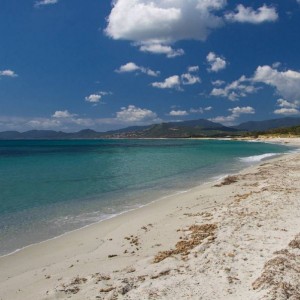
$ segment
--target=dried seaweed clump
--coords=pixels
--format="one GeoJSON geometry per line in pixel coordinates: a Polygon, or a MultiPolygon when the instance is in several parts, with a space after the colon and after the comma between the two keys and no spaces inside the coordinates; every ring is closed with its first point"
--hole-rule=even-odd
{"type": "Polygon", "coordinates": [[[236,176],[228,176],[219,184],[215,185],[215,187],[220,187],[225,185],[229,185],[237,182],[238,181],[238,177],[236,176]]]}
{"type": "Polygon", "coordinates": [[[294,249],[300,249],[300,234],[296,236],[294,240],[293,240],[289,243],[289,247],[293,248],[294,249]]]}
{"type": "Polygon", "coordinates": [[[205,224],[201,225],[193,225],[189,227],[188,231],[192,231],[191,232],[188,239],[186,240],[181,240],[177,242],[174,249],[160,252],[156,255],[154,259],[154,263],[158,263],[171,256],[180,254],[184,257],[183,258],[187,256],[190,252],[190,250],[191,250],[200,244],[201,244],[204,239],[209,238],[210,241],[213,241],[215,237],[215,232],[217,228],[217,224],[205,224]]]}
{"type": "Polygon", "coordinates": [[[264,267],[262,275],[252,284],[253,289],[267,289],[267,294],[262,298],[268,300],[273,300],[277,299],[284,300],[288,299],[291,300],[300,300],[300,255],[299,251],[300,247],[300,234],[294,240],[289,243],[289,248],[280,251],[274,252],[277,256],[266,263],[264,267]]]}

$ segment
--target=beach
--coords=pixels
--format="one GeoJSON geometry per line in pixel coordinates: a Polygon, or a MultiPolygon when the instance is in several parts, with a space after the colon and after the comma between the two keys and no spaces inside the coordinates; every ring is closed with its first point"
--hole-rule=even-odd
{"type": "MultiPolygon", "coordinates": [[[[300,299],[300,203],[299,199],[300,169],[300,153],[292,153],[263,161],[258,165],[246,169],[237,174],[196,187],[96,224],[91,225],[45,242],[27,247],[13,254],[0,258],[0,300],[23,299],[196,299],[300,299]]],[[[300,138],[289,139],[268,139],[269,142],[300,146],[300,138]]]]}

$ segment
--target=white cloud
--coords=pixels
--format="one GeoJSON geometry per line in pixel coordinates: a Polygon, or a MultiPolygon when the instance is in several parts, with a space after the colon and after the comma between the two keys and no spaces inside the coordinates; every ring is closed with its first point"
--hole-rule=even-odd
{"type": "Polygon", "coordinates": [[[299,106],[300,102],[298,101],[294,103],[288,101],[283,99],[278,99],[277,101],[277,105],[280,107],[285,108],[283,107],[288,108],[297,108],[299,106]]]}
{"type": "Polygon", "coordinates": [[[30,120],[25,124],[28,126],[32,128],[43,129],[54,129],[58,128],[62,125],[60,121],[56,119],[49,119],[43,118],[45,119],[40,118],[39,119],[31,120],[30,120]]]}
{"type": "Polygon", "coordinates": [[[116,119],[123,122],[128,123],[151,122],[158,120],[157,114],[154,112],[150,110],[146,109],[142,109],[137,107],[133,105],[129,105],[128,107],[122,107],[120,111],[116,113],[116,119]]]}
{"type": "Polygon", "coordinates": [[[206,58],[208,63],[210,66],[208,69],[209,72],[218,72],[226,68],[227,64],[225,59],[217,56],[214,52],[210,52],[207,56],[206,58]]]}
{"type": "Polygon", "coordinates": [[[14,71],[7,69],[9,70],[4,70],[0,71],[0,77],[18,77],[18,76],[14,71]]]}
{"type": "Polygon", "coordinates": [[[128,72],[132,72],[136,71],[140,69],[140,67],[135,64],[136,63],[130,62],[126,64],[121,66],[120,68],[116,70],[116,72],[123,73],[128,72]]]}
{"type": "Polygon", "coordinates": [[[295,115],[300,113],[300,111],[298,109],[292,108],[282,108],[274,110],[274,114],[285,115],[295,115]]]}
{"type": "Polygon", "coordinates": [[[299,107],[300,109],[300,101],[298,101],[290,102],[284,99],[278,99],[277,101],[277,105],[281,108],[274,110],[274,114],[285,115],[293,115],[300,114],[299,107]]]}
{"type": "Polygon", "coordinates": [[[189,73],[198,72],[199,70],[199,66],[190,66],[189,65],[188,70],[189,73]]]}
{"type": "Polygon", "coordinates": [[[85,101],[88,102],[93,103],[97,103],[101,100],[102,96],[99,94],[92,94],[90,95],[86,97],[85,96],[85,101]]]}
{"type": "Polygon", "coordinates": [[[211,91],[210,95],[214,96],[223,97],[227,98],[232,101],[236,101],[240,98],[245,97],[250,94],[256,93],[259,88],[258,88],[253,85],[252,80],[247,78],[243,75],[238,80],[234,81],[231,83],[222,88],[215,88],[211,91]]]}
{"type": "Polygon", "coordinates": [[[138,72],[138,71],[142,73],[147,74],[147,75],[156,77],[159,76],[160,72],[159,71],[155,71],[151,70],[151,69],[136,65],[135,63],[131,62],[130,62],[126,64],[121,66],[120,68],[116,70],[116,72],[121,73],[138,72]]]}
{"type": "Polygon", "coordinates": [[[51,5],[58,3],[58,0],[43,0],[39,1],[36,1],[34,5],[36,7],[42,6],[51,5]]]}
{"type": "Polygon", "coordinates": [[[34,129],[44,129],[61,130],[69,132],[72,131],[72,132],[80,130],[84,128],[90,128],[101,132],[109,130],[122,128],[131,124],[143,125],[150,124],[154,122],[161,122],[162,120],[158,118],[156,113],[151,111],[152,110],[138,108],[130,104],[127,108],[125,107],[121,108],[119,112],[116,113],[116,117],[108,118],[94,118],[80,117],[79,115],[71,113],[67,110],[64,111],[60,110],[56,111],[51,117],[46,118],[40,117],[30,118],[12,117],[0,116],[0,131],[7,130],[13,130],[24,131],[34,129]]]}
{"type": "Polygon", "coordinates": [[[210,105],[209,107],[205,107],[205,108],[200,107],[195,109],[196,108],[191,108],[189,111],[190,113],[195,114],[202,114],[206,111],[209,111],[213,109],[210,105]]]}
{"type": "Polygon", "coordinates": [[[210,119],[210,121],[224,124],[229,126],[234,124],[235,121],[243,114],[255,114],[255,109],[249,106],[248,106],[246,107],[237,107],[229,109],[227,110],[232,113],[231,114],[227,116],[220,116],[213,118],[210,119]]]}
{"type": "Polygon", "coordinates": [[[275,69],[270,66],[266,65],[264,66],[259,66],[256,70],[253,79],[254,82],[260,82],[271,86],[275,88],[277,93],[289,101],[300,101],[300,72],[289,70],[281,72],[275,69]]]}
{"type": "Polygon", "coordinates": [[[201,78],[197,75],[191,74],[191,72],[195,73],[199,70],[199,66],[191,66],[193,67],[188,67],[188,73],[185,73],[179,76],[178,75],[174,75],[167,78],[162,82],[155,82],[151,84],[154,87],[162,89],[171,89],[173,88],[178,90],[181,91],[183,90],[181,86],[184,85],[193,85],[201,82],[201,78]]]}
{"type": "Polygon", "coordinates": [[[85,101],[91,103],[95,105],[101,101],[103,97],[104,96],[112,94],[111,92],[110,92],[101,91],[96,93],[90,94],[90,95],[85,97],[85,101]]]}
{"type": "Polygon", "coordinates": [[[154,54],[164,54],[169,58],[175,58],[175,57],[184,55],[185,53],[183,49],[174,49],[170,46],[157,43],[153,42],[154,43],[147,43],[140,45],[140,51],[144,52],[148,52],[154,54]]]}
{"type": "Polygon", "coordinates": [[[190,113],[195,114],[203,114],[204,111],[203,108],[199,107],[199,108],[194,109],[196,108],[191,108],[189,111],[190,113]]]}
{"type": "Polygon", "coordinates": [[[255,10],[251,7],[245,7],[244,5],[240,4],[236,6],[236,11],[234,12],[227,13],[225,16],[226,19],[231,22],[235,22],[248,23],[257,24],[265,22],[273,22],[277,20],[278,19],[278,15],[275,8],[273,7],[268,7],[268,6],[264,4],[264,5],[255,10]]]}
{"type": "Polygon", "coordinates": [[[140,46],[142,51],[146,51],[154,53],[164,53],[170,56],[171,52],[183,55],[183,50],[177,50],[164,48],[179,40],[199,40],[204,41],[213,29],[221,27],[224,23],[221,17],[214,14],[226,6],[226,0],[190,0],[186,1],[172,0],[115,0],[113,3],[113,8],[107,20],[108,24],[105,30],[107,35],[116,40],[126,40],[133,41],[136,46],[140,46]]]}
{"type": "Polygon", "coordinates": [[[181,80],[183,85],[193,85],[197,83],[200,83],[201,81],[200,77],[198,76],[193,75],[189,73],[186,73],[181,75],[181,80]]]}
{"type": "Polygon", "coordinates": [[[254,108],[250,107],[251,106],[243,107],[238,107],[240,106],[236,107],[228,110],[232,113],[233,116],[237,116],[237,117],[241,115],[242,114],[254,114],[255,112],[254,108]]]}
{"type": "Polygon", "coordinates": [[[171,116],[186,116],[190,114],[186,111],[184,110],[173,110],[171,111],[170,111],[168,115],[171,116]]]}
{"type": "Polygon", "coordinates": [[[155,82],[151,84],[154,87],[162,89],[170,89],[175,88],[173,89],[181,90],[180,84],[181,85],[180,77],[178,75],[174,75],[167,78],[162,82],[155,82]]]}
{"type": "Polygon", "coordinates": [[[221,86],[225,84],[226,82],[222,80],[217,80],[215,81],[214,82],[213,80],[212,85],[217,86],[221,86]]]}
{"type": "MultiPolygon", "coordinates": [[[[275,62],[272,64],[272,68],[277,69],[281,66],[281,62],[275,62]]],[[[300,0],[299,0],[299,1],[300,1],[300,0]]]]}
{"type": "Polygon", "coordinates": [[[71,118],[77,115],[73,114],[72,114],[67,110],[63,111],[57,111],[51,116],[54,118],[71,118]]]}

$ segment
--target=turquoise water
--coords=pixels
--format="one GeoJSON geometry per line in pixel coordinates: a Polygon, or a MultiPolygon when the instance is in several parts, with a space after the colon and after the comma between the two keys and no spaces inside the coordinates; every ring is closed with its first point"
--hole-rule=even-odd
{"type": "Polygon", "coordinates": [[[74,141],[0,141],[0,256],[30,244],[35,243],[110,217],[130,209],[135,208],[170,194],[183,191],[219,176],[234,172],[264,157],[269,153],[281,153],[287,151],[286,147],[276,145],[230,141],[192,140],[78,140],[74,141]]]}

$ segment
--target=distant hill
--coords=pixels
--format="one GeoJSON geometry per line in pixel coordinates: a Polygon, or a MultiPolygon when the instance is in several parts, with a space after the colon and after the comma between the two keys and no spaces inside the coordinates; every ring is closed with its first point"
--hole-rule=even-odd
{"type": "Polygon", "coordinates": [[[204,137],[225,136],[236,132],[238,130],[221,125],[223,124],[216,123],[203,119],[198,119],[200,120],[195,120],[179,122],[173,122],[156,124],[149,126],[141,128],[135,128],[134,130],[118,131],[111,133],[110,137],[152,138],[176,138],[199,137],[204,137]]]}
{"type": "Polygon", "coordinates": [[[215,123],[208,120],[202,119],[177,122],[172,122],[156,124],[145,126],[134,126],[123,128],[118,130],[103,132],[99,132],[89,129],[87,129],[72,133],[68,133],[60,131],[44,130],[32,130],[21,133],[16,131],[10,131],[0,132],[0,139],[5,140],[28,139],[89,139],[112,138],[177,138],[200,137],[213,137],[236,136],[241,134],[244,132],[265,132],[272,129],[278,128],[282,128],[300,125],[300,118],[280,118],[282,119],[277,119],[262,121],[256,121],[243,123],[237,126],[231,127],[227,127],[219,123],[215,123]]]}
{"type": "Polygon", "coordinates": [[[45,140],[50,139],[86,139],[101,138],[102,134],[95,131],[93,130],[87,129],[78,132],[72,133],[66,133],[61,131],[43,130],[32,130],[21,133],[16,131],[10,131],[0,132],[0,139],[4,140],[11,140],[24,139],[28,140],[45,139],[45,140]]]}
{"type": "Polygon", "coordinates": [[[212,122],[204,119],[200,119],[198,120],[194,120],[178,122],[173,122],[157,124],[145,126],[133,126],[113,131],[103,132],[98,132],[88,129],[73,133],[66,133],[61,131],[43,130],[32,130],[21,133],[16,131],[10,131],[0,132],[0,139],[13,139],[11,140],[20,139],[86,139],[109,138],[169,138],[204,137],[225,136],[229,134],[233,134],[238,131],[234,128],[226,127],[221,124],[212,122]]]}
{"type": "Polygon", "coordinates": [[[4,140],[15,139],[23,139],[23,137],[22,133],[21,133],[17,131],[3,131],[5,132],[0,132],[0,139],[4,140]]]}
{"type": "Polygon", "coordinates": [[[284,118],[274,119],[262,121],[253,121],[242,123],[240,125],[231,127],[233,128],[240,131],[253,131],[251,132],[258,131],[266,131],[277,128],[281,128],[295,126],[300,125],[300,118],[290,117],[286,117],[284,118]]]}

